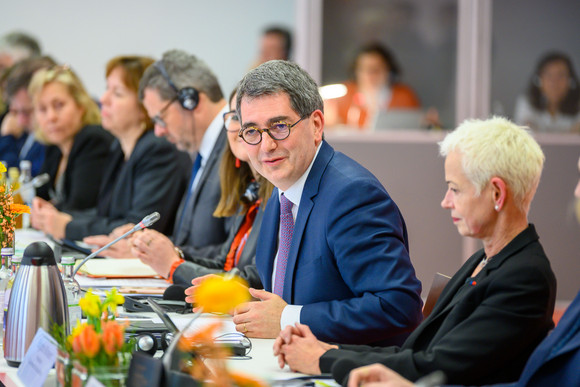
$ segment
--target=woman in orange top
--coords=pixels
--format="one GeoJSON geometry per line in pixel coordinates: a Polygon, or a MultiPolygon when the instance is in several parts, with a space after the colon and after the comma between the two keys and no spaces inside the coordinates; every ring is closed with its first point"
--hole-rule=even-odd
{"type": "Polygon", "coordinates": [[[336,115],[329,125],[344,124],[351,127],[363,129],[371,127],[374,120],[379,110],[400,109],[420,109],[420,100],[411,88],[397,81],[401,71],[399,66],[392,53],[385,47],[377,43],[373,43],[363,47],[357,55],[353,65],[354,82],[350,81],[345,83],[347,90],[346,95],[335,100],[325,101],[330,111],[335,110],[336,115]]]}

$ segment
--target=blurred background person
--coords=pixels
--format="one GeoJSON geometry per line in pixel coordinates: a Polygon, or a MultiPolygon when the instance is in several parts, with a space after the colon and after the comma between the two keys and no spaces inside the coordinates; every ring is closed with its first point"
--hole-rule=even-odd
{"type": "Polygon", "coordinates": [[[286,361],[294,371],[316,374],[332,371],[335,379],[341,383],[353,368],[379,362],[412,381],[438,370],[444,371],[450,384],[484,384],[516,381],[533,350],[554,326],[552,319],[556,294],[556,280],[534,226],[528,223],[528,213],[540,179],[545,157],[539,145],[527,131],[505,119],[496,117],[488,120],[467,120],[440,142],[440,154],[445,157],[445,179],[448,187],[440,206],[449,210],[452,220],[460,235],[482,240],[483,248],[471,256],[448,282],[429,316],[415,329],[401,347],[371,348],[367,346],[347,345],[334,346],[318,341],[306,326],[287,327],[276,341],[275,351],[280,357],[280,366],[286,361]]]}
{"type": "Polygon", "coordinates": [[[238,134],[241,127],[235,108],[235,90],[229,98],[230,110],[224,114],[225,129],[227,133],[227,140],[221,160],[220,169],[221,197],[213,216],[218,217],[234,217],[228,238],[216,257],[191,256],[191,262],[173,257],[165,259],[157,254],[148,254],[146,250],[147,244],[155,232],[147,229],[134,238],[132,253],[150,266],[159,274],[176,284],[189,285],[193,279],[204,275],[231,271],[245,279],[253,288],[261,288],[262,286],[255,264],[256,245],[259,234],[264,207],[273,190],[272,184],[257,173],[250,163],[241,138],[238,134]]]}
{"type": "Polygon", "coordinates": [[[104,173],[105,163],[113,137],[100,126],[100,113],[97,105],[88,94],[80,80],[68,66],[59,66],[49,69],[41,69],[34,74],[29,86],[29,93],[32,98],[38,137],[47,144],[45,160],[39,173],[48,173],[50,177],[49,183],[37,189],[37,196],[43,199],[34,201],[31,216],[32,226],[43,229],[41,225],[35,222],[36,215],[45,201],[49,201],[60,211],[82,210],[97,206],[100,184],[104,173]]]}
{"type": "Polygon", "coordinates": [[[530,79],[526,94],[517,98],[514,119],[516,123],[528,126],[535,131],[546,132],[580,132],[580,84],[570,57],[563,53],[553,52],[547,54],[540,59],[533,74],[530,79]]]}
{"type": "MultiPolygon", "coordinates": [[[[23,32],[13,31],[0,37],[0,83],[4,78],[7,71],[16,63],[21,60],[29,58],[37,57],[41,55],[41,50],[40,45],[36,39],[30,35],[23,32]]],[[[6,107],[1,94],[0,97],[0,122],[5,113],[6,107]]]]}
{"type": "Polygon", "coordinates": [[[7,167],[18,167],[21,160],[30,160],[32,167],[32,176],[37,175],[44,161],[46,147],[35,139],[33,119],[33,104],[28,92],[28,87],[35,72],[40,69],[52,67],[56,64],[52,58],[46,57],[36,57],[22,60],[11,68],[5,80],[3,91],[4,99],[9,106],[8,112],[1,124],[0,151],[1,159],[7,162],[7,167]]]}
{"type": "Polygon", "coordinates": [[[59,239],[65,238],[79,240],[88,235],[108,234],[116,227],[128,223],[137,223],[145,216],[157,210],[161,215],[161,219],[151,227],[170,236],[178,204],[188,180],[191,161],[188,155],[179,151],[164,138],[156,137],[153,131],[153,125],[138,97],[139,82],[146,68],[154,62],[153,58],[134,56],[119,56],[110,60],[106,67],[106,90],[100,100],[102,107],[102,126],[116,138],[111,147],[108,155],[103,179],[101,183],[96,207],[83,211],[60,212],[52,204],[37,197],[34,223],[37,228],[59,239]]]}
{"type": "Polygon", "coordinates": [[[379,111],[390,110],[419,110],[421,106],[419,99],[411,88],[400,81],[402,70],[393,53],[386,47],[379,43],[370,43],[360,49],[356,56],[351,69],[352,80],[345,83],[347,93],[342,97],[325,101],[325,116],[327,120],[327,125],[346,125],[350,127],[364,129],[373,128],[379,111]]]}
{"type": "Polygon", "coordinates": [[[41,49],[40,45],[36,39],[30,35],[23,32],[14,31],[0,37],[0,74],[1,74],[16,63],[21,60],[28,58],[37,57],[41,55],[41,49]]]}
{"type": "Polygon", "coordinates": [[[290,60],[292,47],[292,36],[289,30],[280,26],[273,26],[265,29],[262,33],[259,46],[259,55],[253,66],[254,67],[271,60],[290,60]]]}

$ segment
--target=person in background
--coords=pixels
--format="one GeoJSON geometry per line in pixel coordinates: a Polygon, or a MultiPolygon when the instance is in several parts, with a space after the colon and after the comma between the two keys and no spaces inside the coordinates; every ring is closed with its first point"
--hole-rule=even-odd
{"type": "Polygon", "coordinates": [[[352,369],[378,362],[407,378],[414,381],[437,370],[443,371],[451,384],[483,384],[516,381],[532,351],[554,326],[552,319],[556,293],[556,280],[533,225],[528,223],[527,215],[538,185],[544,161],[544,155],[539,145],[526,130],[503,118],[494,117],[488,120],[467,120],[440,142],[440,154],[445,157],[445,180],[448,187],[440,206],[450,211],[451,219],[461,235],[482,240],[483,248],[470,257],[450,280],[439,297],[431,313],[411,334],[401,347],[374,348],[352,345],[335,346],[318,341],[305,324],[286,328],[275,342],[274,351],[282,367],[286,363],[295,371],[314,374],[332,371],[334,379],[340,384],[352,369]]]}
{"type": "MultiPolygon", "coordinates": [[[[580,363],[580,290],[569,306],[556,327],[538,346],[530,356],[518,381],[509,384],[495,385],[506,387],[580,386],[580,373],[577,368],[580,363]]],[[[415,384],[380,363],[353,369],[343,383],[349,387],[357,387],[361,385],[379,387],[411,387],[415,384]]],[[[576,200],[580,202],[580,178],[574,192],[576,200]]],[[[341,366],[340,361],[335,366],[338,370],[341,366]]],[[[578,168],[580,173],[580,159],[578,159],[578,168]]],[[[580,221],[580,213],[577,220],[580,221]]]]}
{"type": "MultiPolygon", "coordinates": [[[[171,239],[160,233],[149,234],[149,239],[136,238],[119,242],[103,253],[112,257],[132,257],[131,248],[138,248],[142,253],[168,261],[174,258],[189,260],[194,256],[213,256],[221,249],[227,238],[229,230],[229,218],[215,218],[213,214],[220,198],[219,160],[226,142],[226,133],[224,129],[223,114],[229,110],[217,78],[208,66],[202,60],[181,50],[172,50],[164,53],[163,58],[152,65],[146,70],[140,82],[139,96],[153,122],[156,137],[164,137],[195,160],[191,170],[189,183],[178,210],[171,239]]],[[[117,228],[109,235],[102,235],[85,238],[86,243],[103,246],[132,227],[131,223],[117,228]]]]}
{"type": "Polygon", "coordinates": [[[145,216],[155,211],[161,214],[161,219],[151,226],[154,230],[170,234],[180,198],[183,194],[187,182],[191,161],[187,154],[180,152],[165,139],[156,137],[153,131],[153,125],[138,97],[139,82],[147,67],[154,62],[153,58],[134,56],[120,56],[110,60],[106,67],[106,90],[101,98],[102,126],[116,138],[111,147],[108,155],[103,179],[100,186],[97,206],[88,210],[63,212],[57,210],[55,206],[39,198],[35,200],[34,226],[58,239],[65,238],[79,240],[86,236],[109,233],[115,228],[128,222],[137,223],[145,216]]]}
{"type": "Polygon", "coordinates": [[[567,54],[556,52],[546,54],[540,59],[533,74],[530,79],[526,95],[518,97],[515,108],[514,119],[516,123],[529,126],[533,130],[541,132],[580,132],[580,84],[571,60],[567,54]]]}
{"type": "MultiPolygon", "coordinates": [[[[32,98],[38,137],[47,144],[45,160],[39,173],[48,173],[50,177],[49,183],[37,189],[37,196],[52,203],[59,211],[83,210],[97,206],[100,185],[105,169],[105,163],[113,137],[100,126],[100,113],[97,105],[88,94],[80,80],[68,66],[58,66],[50,69],[41,69],[34,74],[29,86],[29,93],[32,98]]],[[[43,228],[35,221],[44,201],[34,200],[31,215],[31,221],[34,227],[43,228]]]]}
{"type": "Polygon", "coordinates": [[[0,37],[0,74],[1,74],[19,61],[25,59],[41,56],[41,49],[40,45],[36,39],[30,35],[23,32],[14,31],[0,37]]]}
{"type": "Polygon", "coordinates": [[[21,160],[30,160],[32,167],[31,172],[33,177],[38,174],[44,161],[45,153],[45,146],[37,141],[34,134],[33,113],[32,101],[28,93],[28,87],[35,72],[40,69],[53,67],[56,63],[50,57],[37,57],[22,60],[12,67],[5,81],[3,91],[5,100],[9,105],[9,110],[1,125],[0,150],[0,158],[7,162],[7,167],[18,167],[21,160]]]}
{"type": "Polygon", "coordinates": [[[259,56],[253,67],[254,67],[271,60],[290,60],[292,47],[292,36],[289,30],[285,28],[277,26],[273,26],[263,30],[260,40],[259,56]]]}
{"type": "MultiPolygon", "coordinates": [[[[13,31],[0,37],[0,86],[3,86],[4,80],[8,74],[10,68],[19,61],[24,59],[37,57],[41,55],[41,49],[39,44],[35,38],[23,32],[13,31]]],[[[6,113],[5,101],[2,100],[3,96],[0,93],[0,123],[1,123],[6,113]]]]}
{"type": "Polygon", "coordinates": [[[380,43],[372,43],[362,47],[357,54],[352,67],[353,81],[346,82],[347,91],[345,96],[326,101],[325,107],[328,111],[328,118],[327,125],[331,126],[343,124],[354,128],[367,129],[373,127],[378,112],[382,110],[396,109],[417,110],[421,107],[420,101],[414,91],[408,86],[400,82],[401,68],[392,52],[380,43]]]}
{"type": "Polygon", "coordinates": [[[265,290],[250,289],[251,295],[260,301],[250,302],[238,307],[233,318],[237,330],[251,337],[275,338],[285,326],[296,322],[309,323],[318,334],[330,340],[353,343],[362,342],[383,345],[402,342],[421,320],[421,287],[409,257],[406,227],[398,207],[375,176],[353,160],[335,150],[323,139],[324,123],[323,104],[316,83],[302,68],[290,61],[268,61],[247,73],[239,85],[236,108],[242,123],[240,131],[251,165],[277,188],[266,206],[256,252],[256,265],[265,290]]]}
{"type": "MultiPolygon", "coordinates": [[[[235,109],[235,98],[236,94],[235,89],[230,98],[230,110],[224,114],[224,128],[227,132],[227,139],[220,166],[221,198],[214,213],[214,217],[234,217],[227,241],[215,257],[192,256],[190,262],[176,257],[165,261],[156,255],[145,254],[137,247],[133,248],[132,253],[154,269],[160,275],[176,284],[190,285],[193,279],[210,274],[230,272],[242,277],[253,287],[261,287],[261,283],[255,264],[256,245],[260,231],[264,208],[273,190],[272,184],[258,174],[251,165],[243,145],[243,141],[238,135],[240,128],[239,118],[235,109]]],[[[136,237],[141,240],[133,242],[135,246],[143,245],[152,237],[153,231],[145,230],[136,237]]]]}

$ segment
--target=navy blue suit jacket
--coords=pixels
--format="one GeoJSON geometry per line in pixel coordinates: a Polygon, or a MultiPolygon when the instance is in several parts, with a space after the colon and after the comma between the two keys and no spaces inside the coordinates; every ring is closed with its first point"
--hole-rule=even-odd
{"type": "Polygon", "coordinates": [[[509,386],[580,386],[580,330],[578,325],[580,321],[580,291],[564,314],[556,328],[536,349],[530,357],[517,383],[504,385],[509,386]]]}
{"type": "MultiPolygon", "coordinates": [[[[309,325],[314,334],[321,340],[345,343],[371,343],[383,345],[402,342],[421,320],[421,286],[409,259],[406,227],[399,209],[378,180],[367,170],[323,141],[305,184],[296,218],[284,282],[283,298],[288,304],[303,305],[300,317],[301,323],[309,325]]],[[[256,254],[256,264],[265,290],[272,291],[273,262],[277,251],[280,205],[276,188],[266,207],[256,254]]]]}

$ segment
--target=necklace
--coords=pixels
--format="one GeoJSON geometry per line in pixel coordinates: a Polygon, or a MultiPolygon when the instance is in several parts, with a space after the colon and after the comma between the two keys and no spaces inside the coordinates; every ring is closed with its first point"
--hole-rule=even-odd
{"type": "Polygon", "coordinates": [[[488,257],[486,256],[484,256],[480,263],[480,264],[482,268],[485,267],[488,261],[488,257]]]}

